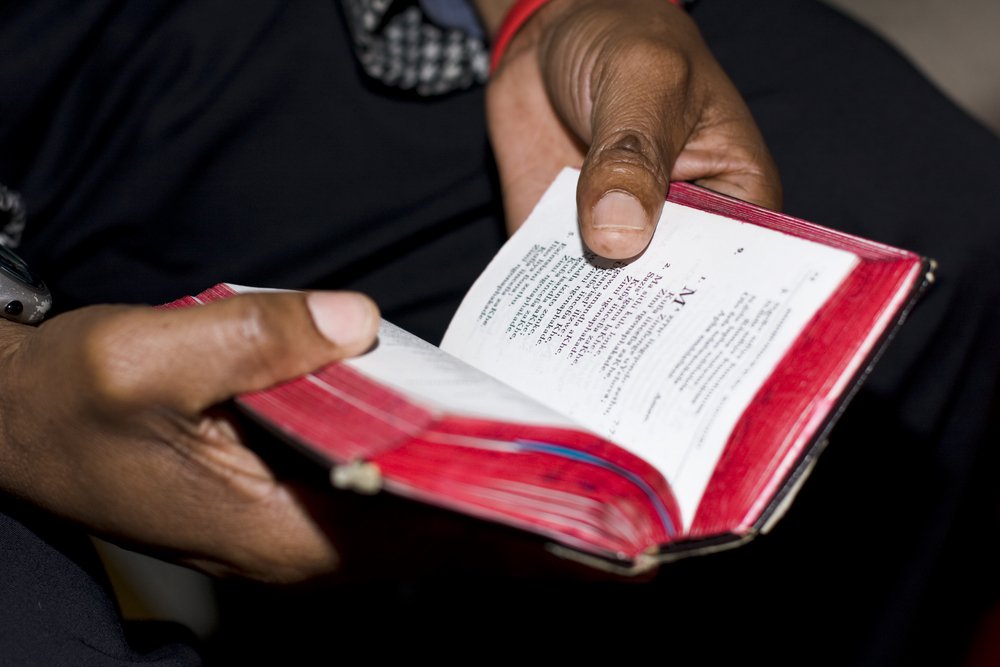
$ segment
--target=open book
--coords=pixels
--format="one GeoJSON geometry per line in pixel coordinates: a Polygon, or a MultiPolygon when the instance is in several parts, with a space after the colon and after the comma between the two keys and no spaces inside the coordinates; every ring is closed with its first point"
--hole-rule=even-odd
{"type": "MultiPolygon", "coordinates": [[[[653,241],[640,257],[630,262],[601,260],[584,248],[579,237],[575,203],[577,171],[564,170],[521,229],[513,235],[467,294],[439,349],[384,321],[376,348],[364,355],[237,401],[250,415],[330,467],[333,485],[365,492],[385,491],[542,534],[559,553],[602,567],[636,573],[673,558],[739,544],[766,530],[780,515],[813,464],[833,423],[931,277],[932,262],[912,253],[836,232],[680,183],[673,184],[653,241]]],[[[224,297],[241,289],[222,284],[188,302],[224,297]]]]}

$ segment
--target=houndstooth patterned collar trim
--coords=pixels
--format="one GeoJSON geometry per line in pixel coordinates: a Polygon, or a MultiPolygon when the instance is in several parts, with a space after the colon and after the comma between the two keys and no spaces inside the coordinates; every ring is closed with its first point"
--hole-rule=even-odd
{"type": "Polygon", "coordinates": [[[484,83],[488,77],[489,63],[488,48],[481,38],[456,29],[445,28],[432,23],[413,0],[341,0],[354,41],[356,56],[367,75],[390,87],[413,91],[422,96],[438,95],[484,83]]]}

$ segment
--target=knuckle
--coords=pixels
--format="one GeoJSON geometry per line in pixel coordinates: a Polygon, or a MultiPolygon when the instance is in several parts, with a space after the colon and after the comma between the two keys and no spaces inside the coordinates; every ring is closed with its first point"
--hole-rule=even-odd
{"type": "Polygon", "coordinates": [[[144,349],[145,343],[143,337],[132,335],[136,332],[129,326],[120,326],[120,318],[113,317],[106,320],[99,319],[79,331],[79,350],[78,363],[84,379],[84,396],[93,406],[113,411],[125,409],[142,401],[148,387],[143,369],[144,349]]]}
{"type": "Polygon", "coordinates": [[[261,349],[269,345],[272,335],[270,321],[270,314],[263,304],[257,299],[244,299],[239,302],[239,307],[231,322],[231,326],[226,328],[226,332],[230,339],[228,342],[241,347],[246,347],[254,349],[261,349]]]}
{"type": "Polygon", "coordinates": [[[643,68],[641,70],[655,75],[655,79],[663,83],[670,84],[672,88],[686,88],[691,79],[692,73],[692,64],[684,51],[667,43],[657,35],[646,35],[640,38],[630,41],[625,47],[625,52],[623,56],[626,66],[643,68]]]}
{"type": "Polygon", "coordinates": [[[600,152],[601,160],[608,164],[608,169],[621,175],[634,177],[646,172],[659,175],[660,169],[657,150],[652,141],[648,136],[641,132],[621,127],[613,132],[600,152]]]}
{"type": "Polygon", "coordinates": [[[686,58],[676,50],[665,48],[650,39],[643,39],[624,47],[629,53],[614,66],[619,73],[610,74],[601,91],[603,112],[598,120],[600,127],[595,128],[595,137],[601,137],[599,149],[602,159],[616,164],[616,168],[632,174],[647,172],[659,183],[665,186],[673,156],[679,153],[695,122],[691,115],[690,67],[686,58]],[[641,80],[634,80],[635,72],[643,72],[641,80]]]}
{"type": "MultiPolygon", "coordinates": [[[[620,40],[612,47],[613,51],[610,57],[603,60],[605,66],[598,68],[598,74],[606,80],[623,79],[632,79],[639,75],[646,90],[660,96],[676,96],[690,89],[693,76],[693,65],[686,51],[677,47],[652,29],[644,33],[620,40]]],[[[633,93],[643,89],[635,88],[633,93]]]]}
{"type": "Polygon", "coordinates": [[[588,172],[600,173],[601,191],[611,188],[619,188],[634,194],[661,192],[666,193],[669,166],[661,159],[662,151],[646,133],[627,127],[617,127],[607,134],[603,143],[594,150],[589,158],[591,162],[586,168],[588,172]]]}
{"type": "Polygon", "coordinates": [[[275,316],[274,309],[267,306],[258,299],[243,299],[238,303],[236,312],[228,327],[220,328],[221,342],[221,349],[234,350],[247,360],[246,371],[268,373],[279,367],[290,346],[290,341],[284,339],[282,327],[274,326],[275,316]]]}

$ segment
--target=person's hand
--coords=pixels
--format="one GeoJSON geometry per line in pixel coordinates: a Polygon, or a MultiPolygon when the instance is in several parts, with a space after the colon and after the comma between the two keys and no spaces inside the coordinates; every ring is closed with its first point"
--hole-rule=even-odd
{"type": "MultiPolygon", "coordinates": [[[[321,471],[300,461],[280,472],[246,446],[245,436],[257,439],[264,431],[245,431],[221,405],[236,394],[265,388],[368,349],[374,340],[379,320],[375,306],[362,295],[339,293],[270,293],[239,296],[203,306],[176,310],[115,306],[89,307],[58,316],[36,328],[0,321],[0,490],[78,524],[102,538],[214,575],[236,575],[270,583],[290,583],[311,580],[385,581],[456,570],[523,577],[602,579],[608,577],[547,553],[538,537],[383,493],[370,497],[331,488],[324,474],[290,474],[321,471]]],[[[289,450],[270,447],[268,454],[289,450]]]]}
{"type": "Polygon", "coordinates": [[[340,558],[327,527],[316,524],[298,491],[282,483],[260,459],[242,444],[232,423],[213,407],[239,393],[261,389],[368,349],[378,329],[377,308],[364,296],[345,293],[272,293],[240,296],[203,306],[178,310],[106,306],[85,308],[56,317],[36,328],[0,322],[0,489],[84,526],[103,537],[146,549],[212,574],[237,574],[269,581],[297,580],[336,569],[340,558]]]}
{"type": "Polygon", "coordinates": [[[507,218],[512,230],[521,224],[557,173],[565,166],[582,168],[577,197],[583,239],[593,251],[608,258],[627,258],[639,254],[649,242],[671,180],[692,181],[716,191],[771,208],[780,207],[781,191],[777,170],[746,105],[704,43],[697,28],[683,10],[664,0],[552,0],[525,24],[510,43],[487,87],[487,118],[503,191],[507,218]]]}

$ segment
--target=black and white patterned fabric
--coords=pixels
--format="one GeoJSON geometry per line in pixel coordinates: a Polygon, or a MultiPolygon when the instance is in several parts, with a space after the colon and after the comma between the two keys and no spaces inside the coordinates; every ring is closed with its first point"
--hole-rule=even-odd
{"type": "MultiPolygon", "coordinates": [[[[468,30],[468,21],[460,22],[462,28],[446,25],[439,17],[452,13],[436,11],[443,3],[433,3],[435,12],[425,11],[417,0],[341,0],[355,44],[355,52],[365,72],[373,78],[390,87],[411,91],[423,96],[438,95],[466,88],[486,81],[489,69],[489,51],[480,31],[468,30]]],[[[471,8],[457,14],[466,19],[471,16],[471,8]]]]}

